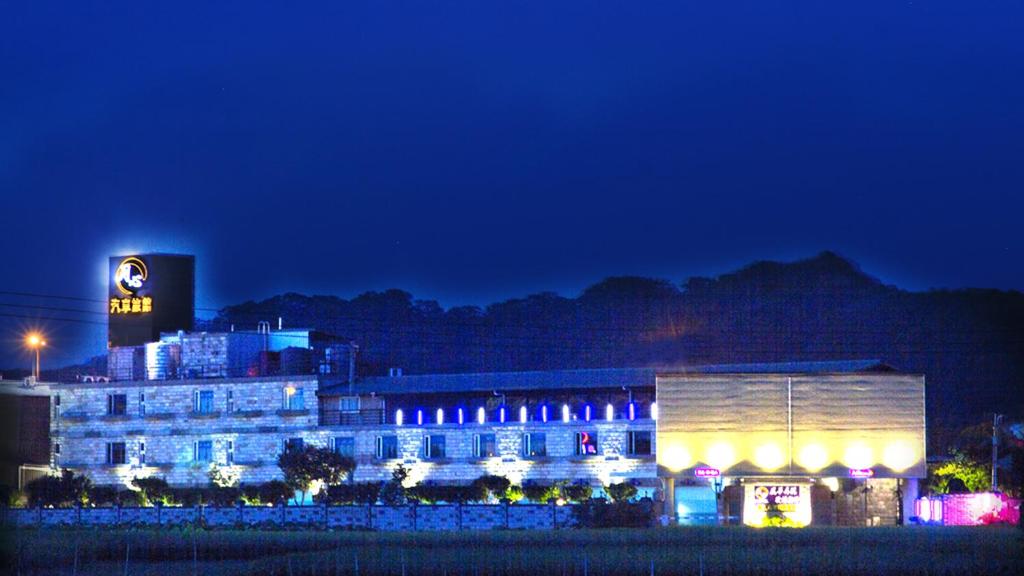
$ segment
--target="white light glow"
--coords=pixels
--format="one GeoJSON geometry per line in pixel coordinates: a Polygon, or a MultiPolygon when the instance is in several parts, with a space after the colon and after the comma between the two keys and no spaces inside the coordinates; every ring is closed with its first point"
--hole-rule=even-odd
{"type": "Polygon", "coordinates": [[[570,410],[568,405],[567,404],[563,404],[562,411],[562,418],[563,422],[568,423],[570,420],[570,410]]]}
{"type": "Polygon", "coordinates": [[[403,425],[404,417],[403,411],[401,409],[397,409],[395,413],[395,423],[398,427],[403,425]]]}
{"type": "Polygon", "coordinates": [[[847,448],[844,455],[843,463],[851,469],[865,469],[870,468],[874,465],[873,454],[871,448],[864,444],[860,443],[855,443],[847,448]]]}
{"type": "Polygon", "coordinates": [[[805,469],[811,472],[815,472],[825,467],[828,463],[828,455],[825,449],[820,444],[811,444],[802,448],[797,459],[798,464],[805,469]]]}
{"type": "Polygon", "coordinates": [[[726,469],[736,462],[735,452],[731,445],[723,442],[719,442],[710,446],[707,451],[705,461],[711,466],[720,470],[724,474],[726,469]]]}
{"type": "Polygon", "coordinates": [[[896,472],[901,472],[913,465],[916,459],[916,454],[914,449],[908,444],[904,442],[895,442],[890,444],[883,450],[882,461],[885,466],[896,472]]]}
{"type": "Polygon", "coordinates": [[[693,462],[690,452],[684,446],[678,445],[670,445],[665,449],[663,459],[661,463],[673,472],[677,472],[686,468],[690,467],[693,462]]]}
{"type": "Polygon", "coordinates": [[[463,408],[458,408],[457,412],[458,424],[462,425],[463,423],[464,425],[464,412],[463,408]]]}
{"type": "Polygon", "coordinates": [[[784,456],[781,449],[775,444],[764,444],[756,449],[754,456],[754,463],[760,468],[767,471],[773,471],[781,467],[784,461],[784,456]]]}
{"type": "Polygon", "coordinates": [[[423,409],[418,409],[416,415],[416,419],[417,425],[423,425],[423,409]]]}
{"type": "Polygon", "coordinates": [[[479,407],[477,411],[477,423],[483,425],[486,421],[486,412],[483,407],[479,407]]]}
{"type": "Polygon", "coordinates": [[[444,424],[444,412],[442,408],[438,408],[436,414],[436,422],[439,426],[440,425],[444,424]]]}
{"type": "Polygon", "coordinates": [[[614,419],[614,409],[613,405],[609,403],[610,404],[607,404],[605,413],[607,422],[608,421],[613,421],[614,419]]]}
{"type": "Polygon", "coordinates": [[[519,412],[519,418],[520,422],[525,424],[527,422],[528,412],[526,406],[521,406],[519,412]]]}
{"type": "Polygon", "coordinates": [[[541,408],[541,412],[542,422],[547,422],[548,420],[548,409],[547,405],[543,405],[541,408]]]}

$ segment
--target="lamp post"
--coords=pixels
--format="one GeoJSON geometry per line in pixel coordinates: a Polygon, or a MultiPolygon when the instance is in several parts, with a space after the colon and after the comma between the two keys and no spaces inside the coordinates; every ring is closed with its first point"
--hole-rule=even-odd
{"type": "Polygon", "coordinates": [[[35,353],[35,362],[33,374],[36,381],[38,381],[40,376],[40,354],[41,348],[46,346],[47,342],[39,333],[34,332],[27,335],[25,340],[26,346],[30,349],[34,349],[35,353]]]}

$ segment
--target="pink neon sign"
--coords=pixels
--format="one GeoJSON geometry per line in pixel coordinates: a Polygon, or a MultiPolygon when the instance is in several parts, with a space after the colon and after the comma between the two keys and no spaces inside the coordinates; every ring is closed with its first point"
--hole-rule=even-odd
{"type": "Polygon", "coordinates": [[[696,477],[708,478],[715,477],[719,477],[721,473],[719,469],[707,467],[700,467],[693,470],[696,477]]]}
{"type": "Polygon", "coordinates": [[[873,477],[874,473],[873,469],[867,468],[862,468],[858,469],[849,469],[849,477],[860,478],[866,478],[873,477]]]}

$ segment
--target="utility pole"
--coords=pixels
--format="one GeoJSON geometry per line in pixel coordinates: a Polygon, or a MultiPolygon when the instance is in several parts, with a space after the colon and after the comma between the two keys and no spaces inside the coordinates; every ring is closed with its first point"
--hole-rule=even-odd
{"type": "Polygon", "coordinates": [[[997,491],[997,476],[998,454],[998,435],[999,425],[1004,415],[994,414],[993,422],[992,445],[992,457],[991,480],[991,489],[993,492],[997,491]]]}

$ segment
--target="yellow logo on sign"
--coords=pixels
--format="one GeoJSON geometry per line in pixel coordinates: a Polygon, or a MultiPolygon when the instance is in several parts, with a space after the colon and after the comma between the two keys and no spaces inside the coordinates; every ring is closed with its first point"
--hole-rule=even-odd
{"type": "Polygon", "coordinates": [[[115,269],[113,281],[118,290],[125,296],[134,296],[146,280],[148,276],[148,271],[143,261],[137,257],[126,257],[115,269]]]}

